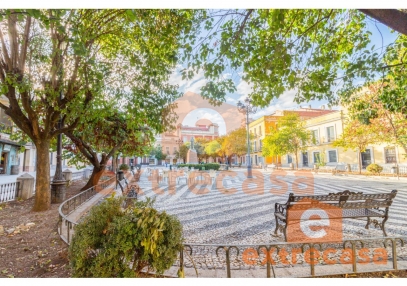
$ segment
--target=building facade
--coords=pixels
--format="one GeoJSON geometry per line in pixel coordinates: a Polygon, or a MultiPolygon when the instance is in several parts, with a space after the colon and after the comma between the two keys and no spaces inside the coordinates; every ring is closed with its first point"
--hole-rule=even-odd
{"type": "MultiPolygon", "coordinates": [[[[267,135],[270,135],[273,129],[277,127],[277,123],[280,118],[288,113],[294,113],[298,114],[301,120],[305,120],[316,117],[322,116],[322,115],[335,113],[335,111],[327,110],[324,108],[318,109],[309,108],[300,108],[296,110],[276,110],[273,114],[269,115],[263,116],[249,123],[249,130],[253,137],[254,137],[251,141],[251,159],[252,165],[260,165],[262,166],[266,164],[282,164],[285,162],[281,156],[267,157],[262,156],[263,141],[267,135]]],[[[246,164],[246,158],[242,158],[244,159],[242,163],[246,164]]]]}
{"type": "MultiPolygon", "coordinates": [[[[191,126],[179,124],[176,126],[176,130],[173,132],[167,132],[156,136],[155,146],[159,146],[162,148],[162,152],[167,155],[166,160],[162,163],[173,164],[178,163],[182,163],[182,159],[176,159],[176,152],[178,152],[181,145],[191,141],[192,137],[196,140],[200,138],[207,140],[213,140],[219,137],[219,128],[218,124],[214,123],[207,119],[199,119],[195,124],[195,126],[191,126]]],[[[155,161],[150,163],[157,164],[159,161],[154,158],[151,159],[155,161]]]]}
{"type": "MultiPolygon", "coordinates": [[[[312,118],[306,119],[306,127],[315,139],[315,144],[309,145],[303,153],[299,157],[299,168],[313,168],[315,164],[322,163],[328,166],[335,166],[339,164],[348,164],[356,166],[359,162],[357,150],[345,149],[341,147],[337,147],[333,146],[333,142],[343,133],[346,115],[345,111],[341,110],[312,118]]],[[[399,145],[384,144],[373,144],[368,146],[365,151],[360,153],[360,161],[363,169],[369,165],[373,163],[391,167],[397,165],[407,165],[407,160],[404,154],[405,152],[399,145]]],[[[287,154],[282,157],[282,166],[288,167],[290,163],[295,163],[295,158],[294,154],[287,154]]]]}

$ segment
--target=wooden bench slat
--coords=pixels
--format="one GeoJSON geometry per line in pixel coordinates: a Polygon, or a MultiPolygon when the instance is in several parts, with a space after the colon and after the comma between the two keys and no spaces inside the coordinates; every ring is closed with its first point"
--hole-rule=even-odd
{"type": "Polygon", "coordinates": [[[389,209],[398,191],[393,189],[390,193],[370,194],[365,194],[362,192],[352,192],[347,190],[337,193],[330,193],[327,195],[301,196],[297,196],[290,192],[288,200],[285,204],[275,203],[275,212],[276,228],[274,232],[276,235],[278,230],[282,231],[287,242],[286,231],[287,227],[290,222],[309,220],[311,216],[303,216],[305,211],[311,211],[311,214],[323,218],[328,215],[329,219],[358,218],[365,217],[367,220],[366,229],[372,223],[381,228],[385,237],[387,236],[384,225],[388,218],[389,209]],[[375,218],[374,222],[369,218],[374,217],[383,218],[382,222],[378,222],[375,218]],[[282,229],[283,223],[285,225],[282,229]]]}

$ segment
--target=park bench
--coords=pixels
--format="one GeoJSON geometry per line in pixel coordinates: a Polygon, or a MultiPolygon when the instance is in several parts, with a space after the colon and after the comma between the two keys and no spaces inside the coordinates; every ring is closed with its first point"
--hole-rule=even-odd
{"type": "Polygon", "coordinates": [[[332,170],[332,175],[336,175],[338,174],[345,173],[345,175],[348,171],[347,166],[345,165],[337,165],[336,164],[335,169],[332,170]]]}
{"type": "Polygon", "coordinates": [[[322,172],[326,172],[330,173],[330,172],[334,173],[336,168],[335,166],[329,166],[325,165],[327,166],[320,166],[316,169],[314,169],[315,173],[322,172]]]}
{"type": "Polygon", "coordinates": [[[398,191],[393,189],[390,193],[368,194],[363,194],[363,192],[351,192],[347,190],[337,193],[329,193],[328,195],[298,196],[290,192],[288,200],[285,204],[279,203],[275,203],[275,214],[276,227],[274,232],[275,236],[279,230],[284,236],[286,242],[287,240],[287,228],[289,224],[305,220],[302,216],[305,210],[309,210],[317,212],[326,207],[333,209],[341,210],[341,212],[331,212],[331,215],[337,213],[337,217],[330,216],[330,219],[349,219],[367,218],[367,223],[364,228],[368,229],[370,224],[380,228],[383,232],[384,236],[387,236],[385,229],[385,224],[388,219],[389,209],[398,191]],[[378,219],[382,219],[381,223],[378,219]]]}

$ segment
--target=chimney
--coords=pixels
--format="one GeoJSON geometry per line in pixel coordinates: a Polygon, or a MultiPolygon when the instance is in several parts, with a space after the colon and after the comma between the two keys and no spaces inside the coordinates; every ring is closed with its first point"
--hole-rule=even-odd
{"type": "Polygon", "coordinates": [[[321,110],[325,110],[325,105],[322,105],[321,108],[321,110]]]}
{"type": "Polygon", "coordinates": [[[312,108],[310,104],[309,107],[310,110],[312,108]]]}

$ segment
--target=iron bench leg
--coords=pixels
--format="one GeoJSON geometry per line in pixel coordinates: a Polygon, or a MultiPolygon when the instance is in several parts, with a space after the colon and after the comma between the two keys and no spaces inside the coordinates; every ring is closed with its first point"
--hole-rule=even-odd
{"type": "Polygon", "coordinates": [[[370,226],[371,221],[370,217],[367,217],[367,223],[365,227],[365,229],[369,229],[369,224],[370,226]]]}
{"type": "Polygon", "coordinates": [[[277,216],[275,215],[276,226],[275,229],[274,233],[276,236],[279,228],[279,222],[277,216]]]}
{"type": "Polygon", "coordinates": [[[384,218],[381,224],[381,228],[385,237],[387,237],[387,234],[385,230],[385,224],[388,219],[388,216],[384,217],[384,218]]]}
{"type": "Polygon", "coordinates": [[[283,221],[283,220],[281,221],[285,223],[284,227],[283,225],[279,223],[279,218],[276,216],[275,215],[276,227],[274,233],[277,237],[277,232],[279,231],[283,234],[284,238],[284,239],[287,243],[287,237],[286,232],[288,225],[287,226],[287,221],[283,221]]]}

